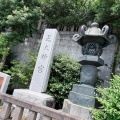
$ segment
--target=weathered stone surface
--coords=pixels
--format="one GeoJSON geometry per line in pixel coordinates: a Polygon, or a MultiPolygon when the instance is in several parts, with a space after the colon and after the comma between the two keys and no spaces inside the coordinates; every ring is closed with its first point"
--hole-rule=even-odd
{"type": "MultiPolygon", "coordinates": [[[[14,96],[17,98],[21,99],[20,100],[33,102],[34,103],[38,105],[44,105],[50,107],[54,107],[55,102],[54,97],[47,94],[35,92],[30,90],[20,89],[15,89],[13,95],[14,96]]],[[[37,119],[35,120],[43,120],[43,115],[41,114],[37,114],[37,119]]],[[[30,112],[26,109],[25,108],[23,116],[27,116],[26,117],[28,116],[28,112],[30,112]]]]}
{"type": "Polygon", "coordinates": [[[36,120],[37,114],[36,112],[29,110],[28,117],[27,115],[27,120],[36,120]]]}
{"type": "Polygon", "coordinates": [[[80,79],[80,83],[83,84],[94,86],[95,86],[95,85],[97,78],[97,67],[92,65],[83,65],[82,67],[80,79]]]}
{"type": "Polygon", "coordinates": [[[45,116],[44,115],[43,120],[52,120],[52,118],[47,116],[45,116]]]}
{"type": "Polygon", "coordinates": [[[84,119],[87,120],[92,120],[90,113],[90,109],[86,107],[79,105],[77,105],[71,102],[70,100],[66,99],[65,98],[62,110],[63,112],[68,113],[75,116],[79,117],[84,120],[84,119]]]}
{"type": "Polygon", "coordinates": [[[102,87],[108,87],[109,86],[108,82],[109,84],[109,80],[111,77],[112,70],[114,59],[115,47],[116,49],[115,44],[112,44],[110,45],[105,48],[104,47],[103,53],[101,57],[104,59],[104,64],[105,62],[106,66],[103,66],[99,67],[99,71],[98,74],[99,78],[104,80],[103,84],[102,82],[102,87]]]}
{"type": "Polygon", "coordinates": [[[51,107],[55,106],[54,105],[54,97],[47,94],[34,92],[34,91],[29,90],[25,89],[27,90],[23,89],[15,89],[13,93],[13,97],[14,96],[20,99],[20,100],[24,100],[28,101],[33,102],[36,104],[41,104],[51,107]]]}
{"type": "Polygon", "coordinates": [[[4,102],[2,108],[0,112],[0,120],[7,120],[5,119],[9,118],[12,104],[7,102],[4,102]]]}
{"type": "Polygon", "coordinates": [[[82,94],[71,91],[69,94],[69,95],[68,99],[75,104],[80,105],[87,107],[93,107],[94,109],[95,103],[95,97],[82,94]]]}
{"type": "Polygon", "coordinates": [[[74,84],[72,90],[73,91],[77,93],[83,94],[91,96],[94,96],[95,90],[95,88],[91,86],[83,84],[79,85],[78,84],[74,84]]]}
{"type": "Polygon", "coordinates": [[[59,37],[58,31],[55,29],[46,29],[44,33],[42,41],[38,55],[38,56],[34,70],[32,78],[29,89],[36,92],[45,92],[47,88],[48,80],[49,80],[50,70],[53,59],[52,60],[54,53],[54,49],[55,43],[59,37]]]}
{"type": "Polygon", "coordinates": [[[79,63],[83,65],[93,65],[97,67],[103,66],[104,64],[104,60],[103,60],[97,56],[85,55],[83,56],[81,56],[78,60],[79,63]]]}
{"type": "Polygon", "coordinates": [[[16,106],[12,116],[12,120],[21,120],[23,113],[24,108],[17,106],[16,106]]]}

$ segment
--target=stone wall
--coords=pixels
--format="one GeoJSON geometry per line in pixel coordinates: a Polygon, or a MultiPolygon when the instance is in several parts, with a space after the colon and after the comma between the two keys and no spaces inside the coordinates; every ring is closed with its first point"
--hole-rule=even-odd
{"type": "MultiPolygon", "coordinates": [[[[66,53],[70,54],[70,56],[76,58],[74,59],[78,59],[81,55],[82,56],[81,50],[81,46],[79,46],[76,42],[72,40],[72,36],[76,33],[78,33],[79,32],[63,31],[59,31],[60,36],[60,40],[56,42],[55,50],[55,54],[66,53]]],[[[26,40],[22,43],[21,43],[13,48],[12,47],[12,52],[14,53],[16,61],[17,60],[18,60],[22,61],[27,60],[29,59],[28,52],[29,51],[35,52],[35,53],[39,50],[36,48],[39,48],[43,34],[42,33],[44,32],[36,32],[33,37],[33,38],[24,39],[26,40]]],[[[108,80],[110,79],[110,75],[112,71],[112,67],[114,58],[115,44],[110,44],[109,46],[104,48],[103,53],[101,57],[105,62],[106,65],[98,68],[99,70],[99,77],[102,79],[104,79],[104,81],[102,85],[104,86],[108,86],[108,80]]]]}
{"type": "MultiPolygon", "coordinates": [[[[72,36],[77,32],[59,32],[60,36],[60,40],[56,42],[55,50],[53,51],[55,51],[55,55],[60,54],[66,53],[70,54],[70,56],[74,57],[76,60],[81,54],[82,56],[81,50],[81,46],[80,46],[75,42],[72,40],[72,36]]],[[[43,34],[39,33],[35,33],[32,39],[31,37],[24,40],[25,41],[21,43],[12,48],[12,50],[11,50],[14,55],[16,60],[18,60],[22,61],[27,60],[29,59],[28,52],[28,51],[37,52],[39,47],[40,47],[41,42],[43,34]]]]}
{"type": "Polygon", "coordinates": [[[11,49],[11,53],[13,53],[14,59],[17,60],[21,61],[21,62],[29,59],[28,51],[29,52],[30,51],[35,53],[38,52],[38,48],[40,47],[41,39],[41,34],[35,33],[33,37],[31,38],[32,37],[27,38],[22,42],[15,46],[11,49]]]}

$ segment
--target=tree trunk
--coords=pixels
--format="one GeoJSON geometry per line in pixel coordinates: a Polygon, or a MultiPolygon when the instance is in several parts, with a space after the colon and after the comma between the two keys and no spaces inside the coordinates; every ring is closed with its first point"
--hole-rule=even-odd
{"type": "Polygon", "coordinates": [[[4,65],[6,61],[7,55],[3,55],[2,58],[2,60],[0,64],[0,72],[2,70],[4,65]]]}

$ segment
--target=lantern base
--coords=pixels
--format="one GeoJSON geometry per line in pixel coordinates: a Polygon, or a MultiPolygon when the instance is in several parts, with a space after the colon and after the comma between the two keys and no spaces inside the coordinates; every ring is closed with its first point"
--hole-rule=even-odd
{"type": "Polygon", "coordinates": [[[91,117],[90,111],[91,112],[89,108],[79,105],[77,105],[71,102],[70,100],[66,99],[65,98],[62,110],[64,112],[75,116],[81,118],[79,119],[89,120],[93,120],[91,117]]]}
{"type": "Polygon", "coordinates": [[[75,84],[74,86],[73,84],[73,88],[72,91],[70,91],[68,99],[73,103],[79,105],[81,105],[87,107],[93,107],[94,109],[95,105],[95,97],[94,96],[95,88],[91,86],[87,85],[82,85],[84,84],[80,85],[75,84]]]}

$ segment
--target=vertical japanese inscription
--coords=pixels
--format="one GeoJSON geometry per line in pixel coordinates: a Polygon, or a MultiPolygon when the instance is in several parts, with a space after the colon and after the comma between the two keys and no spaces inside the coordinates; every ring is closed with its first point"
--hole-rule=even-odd
{"type": "Polygon", "coordinates": [[[44,66],[42,65],[40,66],[38,66],[38,72],[41,73],[42,73],[42,72],[44,68],[44,66]]]}
{"type": "Polygon", "coordinates": [[[46,54],[42,54],[41,57],[41,59],[43,62],[47,59],[48,55],[46,54]]]}
{"type": "MultiPolygon", "coordinates": [[[[51,35],[48,34],[45,40],[45,46],[43,50],[43,53],[40,58],[42,62],[45,62],[46,58],[47,60],[48,55],[47,54],[49,50],[48,42],[51,42],[51,35]]],[[[45,67],[43,66],[45,65],[42,65],[38,66],[38,73],[42,73],[43,72],[45,67]]]]}
{"type": "Polygon", "coordinates": [[[46,43],[44,50],[45,50],[49,51],[49,47],[46,43]]]}
{"type": "Polygon", "coordinates": [[[41,41],[41,46],[39,51],[38,56],[35,67],[32,78],[30,85],[30,90],[37,92],[45,92],[46,90],[49,78],[51,65],[53,57],[53,53],[55,44],[55,42],[58,38],[59,37],[58,33],[56,29],[46,29],[44,33],[42,43],[41,41]]]}
{"type": "Polygon", "coordinates": [[[50,40],[51,36],[52,35],[47,35],[46,41],[51,42],[51,38],[50,40]]]}

